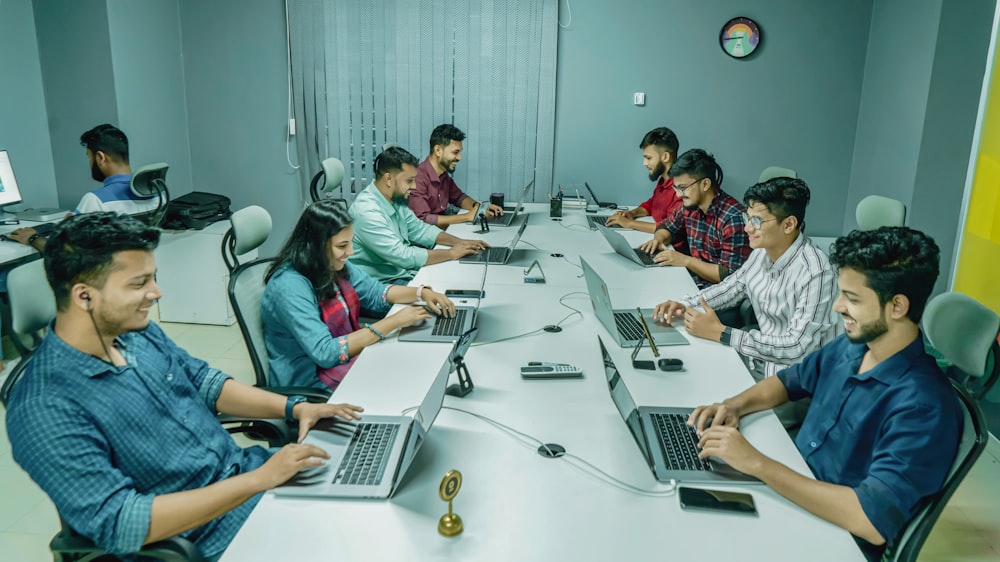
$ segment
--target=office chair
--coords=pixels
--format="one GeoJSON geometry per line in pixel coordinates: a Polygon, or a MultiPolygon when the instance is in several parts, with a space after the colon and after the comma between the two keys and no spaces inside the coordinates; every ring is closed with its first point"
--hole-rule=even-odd
{"type": "MultiPolygon", "coordinates": [[[[321,162],[322,168],[312,179],[310,186],[310,195],[313,202],[318,201],[338,187],[342,188],[343,180],[345,176],[345,168],[343,163],[337,158],[327,158],[321,162]]],[[[343,191],[341,188],[341,196],[337,201],[342,201],[346,207],[347,203],[343,196],[343,191]]]]}
{"type": "Polygon", "coordinates": [[[31,353],[40,343],[49,324],[56,314],[55,299],[46,277],[43,260],[38,259],[18,265],[8,272],[8,297],[11,330],[10,339],[22,357],[31,353]]]}
{"type": "Polygon", "coordinates": [[[239,266],[239,257],[257,248],[267,240],[272,228],[272,218],[266,210],[258,206],[248,206],[233,213],[230,217],[231,226],[225,234],[222,240],[221,252],[228,271],[231,272],[239,266]]]}
{"type": "Polygon", "coordinates": [[[923,328],[930,345],[951,361],[953,365],[946,370],[947,374],[962,385],[978,399],[982,400],[1000,377],[1000,344],[996,341],[1000,330],[1000,316],[975,300],[961,293],[947,292],[936,296],[929,301],[923,315],[923,328]]]}
{"type": "MultiPolygon", "coordinates": [[[[68,526],[60,517],[61,529],[50,542],[50,549],[56,562],[75,562],[113,560],[120,560],[109,555],[87,538],[81,535],[68,526]]],[[[141,550],[134,554],[141,560],[154,560],[166,562],[207,562],[193,543],[186,539],[179,537],[174,537],[143,546],[141,550]]]]}
{"type": "Polygon", "coordinates": [[[797,173],[793,170],[776,166],[771,166],[764,169],[759,176],[758,183],[760,183],[779,177],[797,178],[797,173]]]}
{"type": "Polygon", "coordinates": [[[951,381],[963,410],[963,430],[955,460],[940,490],[923,500],[923,504],[884,553],[882,562],[915,562],[926,539],[950,498],[985,449],[989,436],[984,416],[976,400],[956,381],[951,381]]]}
{"type": "Polygon", "coordinates": [[[165,179],[169,166],[165,163],[156,163],[142,167],[132,174],[130,189],[134,195],[145,198],[157,196],[157,208],[151,211],[133,215],[151,226],[159,226],[165,215],[170,198],[165,179]]]}
{"type": "Polygon", "coordinates": [[[873,230],[885,226],[904,226],[906,206],[900,201],[877,195],[871,195],[861,199],[856,208],[856,220],[861,230],[873,230]]]}
{"type": "Polygon", "coordinates": [[[327,389],[319,389],[311,387],[281,386],[271,386],[268,381],[269,367],[267,360],[263,328],[260,311],[262,295],[265,287],[264,276],[276,258],[262,258],[240,265],[231,273],[228,289],[229,299],[238,322],[254,371],[256,379],[255,386],[283,395],[303,395],[311,402],[326,403],[332,392],[327,389]]]}

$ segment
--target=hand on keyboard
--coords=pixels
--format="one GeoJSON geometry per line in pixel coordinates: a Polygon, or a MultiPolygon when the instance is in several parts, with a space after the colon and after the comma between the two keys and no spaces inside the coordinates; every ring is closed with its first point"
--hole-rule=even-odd
{"type": "Polygon", "coordinates": [[[435,315],[426,306],[418,305],[411,305],[405,307],[401,310],[387,317],[388,320],[392,320],[395,324],[393,329],[397,329],[414,325],[435,315]]]}
{"type": "Polygon", "coordinates": [[[421,295],[425,303],[425,307],[432,315],[443,315],[447,317],[452,317],[455,313],[455,305],[449,298],[428,288],[424,288],[421,295]]]}
{"type": "Polygon", "coordinates": [[[5,239],[27,245],[30,237],[38,233],[33,227],[21,227],[5,235],[5,239]]]}
{"type": "Polygon", "coordinates": [[[258,491],[264,491],[269,490],[288,481],[301,471],[324,465],[329,456],[324,450],[313,445],[301,444],[290,444],[284,446],[259,468],[254,471],[261,477],[259,481],[261,486],[258,491]]]}

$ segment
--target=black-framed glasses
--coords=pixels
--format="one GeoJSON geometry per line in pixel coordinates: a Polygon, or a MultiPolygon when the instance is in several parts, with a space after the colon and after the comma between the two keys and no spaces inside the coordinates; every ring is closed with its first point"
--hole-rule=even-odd
{"type": "Polygon", "coordinates": [[[777,221],[779,218],[762,219],[758,216],[752,216],[745,212],[742,214],[745,224],[749,224],[756,230],[760,229],[763,223],[773,221],[777,221]]]}
{"type": "Polygon", "coordinates": [[[706,178],[700,178],[700,179],[693,181],[685,186],[679,186],[675,184],[673,187],[679,194],[683,194],[686,190],[704,180],[706,178]]]}

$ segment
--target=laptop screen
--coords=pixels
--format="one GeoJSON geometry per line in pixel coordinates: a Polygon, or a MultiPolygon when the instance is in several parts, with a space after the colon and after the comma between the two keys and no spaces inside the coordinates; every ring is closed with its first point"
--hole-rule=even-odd
{"type": "Polygon", "coordinates": [[[602,340],[598,335],[599,343],[611,397],[622,418],[647,461],[652,462],[649,450],[643,435],[635,402],[602,340]]]}

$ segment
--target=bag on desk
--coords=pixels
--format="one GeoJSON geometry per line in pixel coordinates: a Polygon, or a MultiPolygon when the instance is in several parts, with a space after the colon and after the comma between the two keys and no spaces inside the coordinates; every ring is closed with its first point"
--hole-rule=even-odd
{"type": "Polygon", "coordinates": [[[222,195],[195,191],[172,200],[168,203],[162,227],[166,229],[178,230],[193,229],[201,229],[215,222],[229,218],[231,214],[230,207],[231,202],[229,198],[222,195]]]}

